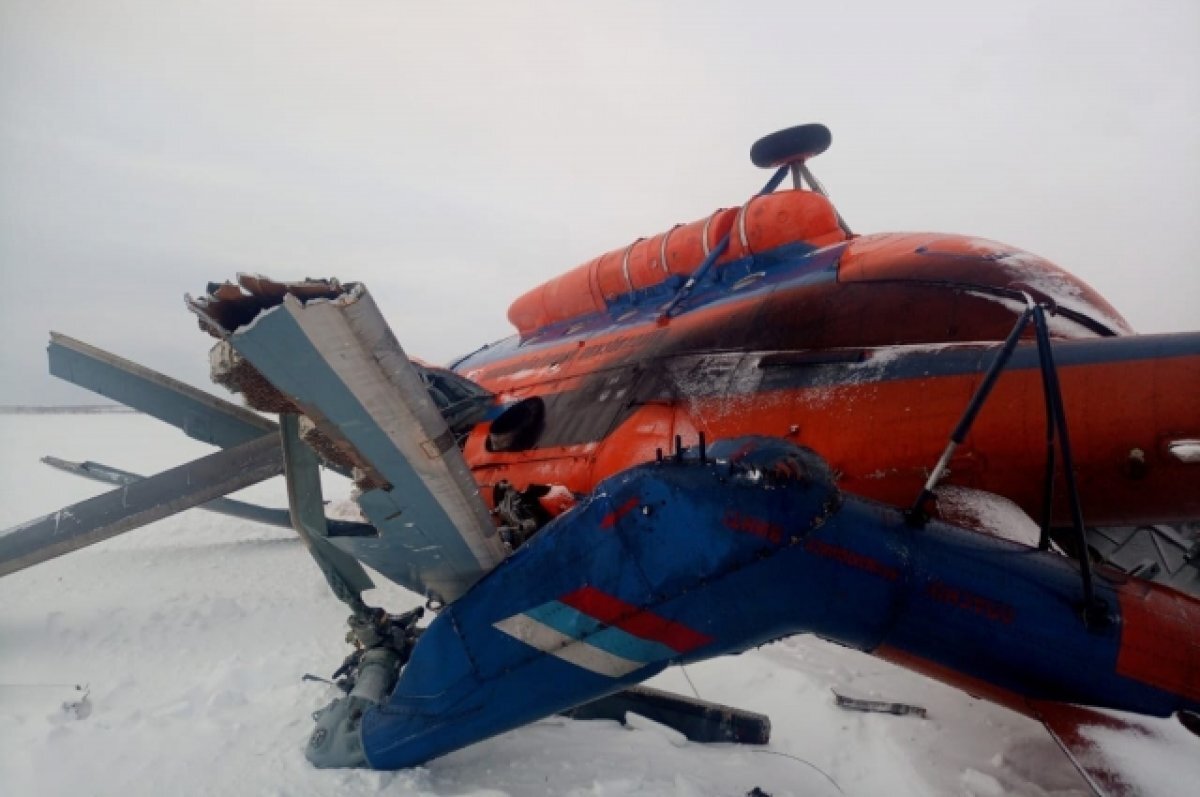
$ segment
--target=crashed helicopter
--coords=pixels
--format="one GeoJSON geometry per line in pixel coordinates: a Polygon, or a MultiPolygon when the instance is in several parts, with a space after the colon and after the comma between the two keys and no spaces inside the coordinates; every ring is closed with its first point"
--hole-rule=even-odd
{"type": "MultiPolygon", "coordinates": [[[[1122,793],[1120,766],[1089,755],[1085,726],[1115,721],[1095,708],[1179,719],[1194,729],[1200,705],[1200,610],[1193,564],[1159,572],[1092,561],[1103,547],[1088,528],[1193,522],[1200,516],[1200,332],[1138,336],[1102,296],[1038,256],[995,242],[945,234],[853,234],[807,165],[832,139],[822,125],[802,125],[759,139],[750,157],[773,176],[749,201],[602,255],[524,294],[508,310],[518,333],[440,368],[410,360],[364,285],[330,279],[286,283],[244,274],[186,302],[216,343],[210,354],[213,380],[244,397],[248,410],[73,339],[51,333],[50,372],[165,421],[221,451],[146,479],[92,463],[50,463],[119,485],[115,490],[0,534],[0,576],[196,506],[295,528],[335,594],[350,607],[353,651],[336,674],[346,693],[319,714],[306,753],[316,766],[408,767],[557,712],[631,706],[689,715],[697,738],[765,739],[766,719],[631,688],[665,668],[744,650],[790,634],[809,633],[889,660],[1042,720],[1098,792],[1122,793]],[[421,610],[395,617],[362,601],[372,582],[363,565],[424,596],[434,620],[421,626],[421,610]],[[354,479],[361,522],[326,519],[318,475],[323,465],[354,479]],[[283,473],[290,509],[274,512],[221,497],[283,473]],[[1032,537],[1004,519],[1037,518],[1032,537]]],[[[1199,550],[1177,535],[1187,564],[1199,550]]]]}

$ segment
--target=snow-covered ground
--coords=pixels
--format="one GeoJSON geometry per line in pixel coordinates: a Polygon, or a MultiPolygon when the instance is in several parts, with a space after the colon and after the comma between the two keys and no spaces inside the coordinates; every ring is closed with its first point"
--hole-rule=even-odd
{"type": "MultiPolygon", "coordinates": [[[[1090,792],[1040,724],[858,653],[808,638],[795,638],[686,670],[701,697],[770,714],[773,727],[771,746],[697,745],[649,721],[632,718],[629,725],[550,718],[404,772],[315,771],[302,756],[313,712],[332,698],[332,688],[300,679],[305,672],[327,676],[349,651],[342,640],[347,610],[333,598],[295,534],[195,510],[0,580],[0,793],[7,795],[360,795],[742,795],[757,786],[771,795],[1084,795],[1090,792]],[[852,713],[834,707],[831,690],[927,706],[929,719],[852,713]],[[91,714],[78,719],[60,708],[76,682],[90,685],[91,714]]],[[[212,451],[143,415],[62,416],[0,415],[0,530],[107,489],[38,464],[44,453],[75,460],[92,459],[146,474],[212,451]]],[[[395,612],[416,604],[416,596],[394,587],[367,596],[395,612]]],[[[243,492],[246,499],[283,507],[283,485],[277,480],[243,492]]],[[[685,674],[674,668],[651,683],[690,694],[685,674]]],[[[348,486],[329,476],[326,498],[343,498],[348,486]]]]}

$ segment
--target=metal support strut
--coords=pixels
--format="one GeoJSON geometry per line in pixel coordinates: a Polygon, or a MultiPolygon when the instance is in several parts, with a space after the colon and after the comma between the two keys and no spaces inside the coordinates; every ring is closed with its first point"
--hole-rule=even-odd
{"type": "Polygon", "coordinates": [[[1082,510],[1079,499],[1067,424],[1057,371],[1055,367],[1044,307],[1025,294],[1026,309],[1022,312],[975,392],[956,426],[946,447],[917,498],[904,515],[910,526],[921,527],[928,520],[927,505],[934,497],[934,491],[945,474],[954,452],[964,441],[980,410],[989,396],[1000,374],[1008,363],[1025,328],[1033,321],[1042,380],[1047,420],[1046,466],[1039,549],[1049,548],[1049,530],[1052,514],[1056,445],[1061,454],[1073,529],[1078,550],[1083,599],[1082,614],[1085,624],[1090,628],[1104,627],[1109,621],[1107,610],[1095,596],[1091,563],[1088,553],[1082,510]]]}
{"type": "Polygon", "coordinates": [[[948,467],[949,462],[958,446],[962,444],[976,417],[992,390],[1001,372],[1009,361],[1022,333],[1033,316],[1032,300],[1029,305],[1022,313],[968,404],[951,435],[951,439],[927,480],[921,492],[905,516],[911,525],[920,526],[929,518],[924,508],[934,498],[934,491],[948,467]]]}
{"type": "MultiPolygon", "coordinates": [[[[1082,612],[1085,623],[1089,628],[1103,627],[1110,622],[1106,609],[1095,597],[1090,557],[1088,551],[1082,508],[1080,503],[1064,406],[1043,307],[1039,305],[1033,308],[1035,328],[1049,425],[1054,425],[1051,434],[1057,433],[1075,540],[1077,546],[1084,601],[1082,612]]],[[[1046,497],[1041,538],[1046,540],[1049,535],[1050,512],[1049,507],[1052,498],[1053,462],[1052,457],[1047,464],[1046,485],[1052,485],[1046,497]]]]}

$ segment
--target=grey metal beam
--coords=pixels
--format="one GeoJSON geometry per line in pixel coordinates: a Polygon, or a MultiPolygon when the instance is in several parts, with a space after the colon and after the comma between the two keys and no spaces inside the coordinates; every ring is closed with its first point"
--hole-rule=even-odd
{"type": "MultiPolygon", "coordinates": [[[[281,528],[294,529],[289,510],[262,506],[228,498],[219,498],[197,507],[212,512],[281,528]]],[[[45,464],[68,473],[102,483],[117,485],[131,484],[144,479],[142,475],[91,461],[73,462],[46,455],[40,460],[45,464]]],[[[368,523],[325,518],[328,536],[373,536],[378,532],[368,523]]]]}
{"type": "Polygon", "coordinates": [[[209,394],[138,364],[57,332],[51,332],[51,341],[48,347],[50,374],[145,413],[176,427],[194,439],[224,448],[237,445],[274,431],[278,428],[274,422],[238,405],[209,394]]]}
{"type": "Polygon", "coordinates": [[[283,469],[283,456],[277,434],[269,434],[171,469],[59,510],[0,533],[0,577],[135,529],[280,474],[283,469]]]}
{"type": "Polygon", "coordinates": [[[336,445],[355,454],[380,488],[366,490],[356,500],[379,533],[378,537],[330,537],[331,543],[396,583],[445,604],[455,600],[507,554],[460,449],[440,412],[367,291],[360,285],[336,301],[315,301],[304,304],[291,295],[232,334],[229,343],[274,386],[292,401],[336,445]]]}
{"type": "Polygon", "coordinates": [[[361,592],[374,587],[373,582],[357,560],[329,542],[327,524],[324,514],[318,459],[314,452],[300,440],[297,414],[280,415],[280,432],[292,525],[307,547],[335,595],[350,606],[356,614],[365,613],[366,609],[361,599],[361,592]]]}
{"type": "MultiPolygon", "coordinates": [[[[218,498],[197,507],[216,513],[278,527],[291,529],[292,525],[288,510],[261,506],[227,498],[218,498]]],[[[141,475],[91,461],[73,462],[50,456],[44,456],[40,460],[45,464],[67,473],[103,483],[121,486],[143,481],[145,477],[141,475]]]]}

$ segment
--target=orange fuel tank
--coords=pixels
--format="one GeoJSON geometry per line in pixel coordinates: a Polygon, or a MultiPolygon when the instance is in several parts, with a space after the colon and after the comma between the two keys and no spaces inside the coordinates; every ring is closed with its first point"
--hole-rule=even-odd
{"type": "Polygon", "coordinates": [[[831,203],[823,195],[801,189],[754,197],[740,208],[721,209],[707,217],[611,251],[533,289],[515,300],[508,310],[509,321],[525,336],[554,324],[599,313],[623,296],[659,285],[673,275],[691,276],[726,235],[730,237],[729,249],[715,261],[721,265],[796,242],[817,248],[846,239],[831,203]]]}

